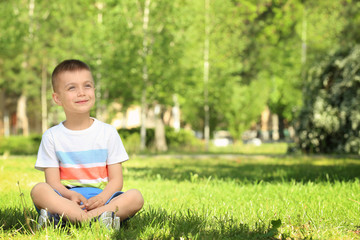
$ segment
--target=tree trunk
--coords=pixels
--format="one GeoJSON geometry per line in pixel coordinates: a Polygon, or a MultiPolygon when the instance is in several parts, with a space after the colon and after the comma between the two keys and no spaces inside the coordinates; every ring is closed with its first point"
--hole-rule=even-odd
{"type": "Polygon", "coordinates": [[[285,139],[285,133],[284,135],[285,125],[285,119],[283,115],[281,114],[283,113],[279,114],[279,139],[285,139]]]}
{"type": "Polygon", "coordinates": [[[150,7],[150,0],[146,0],[145,3],[144,9],[143,24],[143,49],[142,53],[143,61],[143,86],[141,100],[141,128],[140,132],[141,140],[140,150],[145,150],[146,146],[146,125],[147,103],[147,96],[148,74],[147,62],[148,48],[148,35],[147,37],[149,19],[150,7]]]}
{"type": "Polygon", "coordinates": [[[262,140],[267,141],[269,140],[269,125],[270,111],[268,107],[266,106],[265,110],[261,113],[261,136],[262,140]]]}
{"type": "Polygon", "coordinates": [[[301,67],[302,65],[301,71],[301,75],[303,87],[302,86],[303,95],[305,95],[305,85],[306,71],[306,67],[305,67],[307,59],[307,14],[306,3],[304,3],[303,10],[302,22],[301,37],[302,44],[301,53],[301,67]]]}
{"type": "Polygon", "coordinates": [[[208,97],[208,92],[209,70],[209,39],[210,35],[209,22],[209,1],[211,0],[205,0],[205,31],[204,52],[204,103],[204,130],[205,150],[207,151],[209,150],[210,130],[209,122],[210,118],[209,108],[208,97]]]}
{"type": "MultiPolygon", "coordinates": [[[[101,121],[106,121],[107,117],[105,104],[102,103],[102,100],[106,99],[106,93],[103,94],[101,89],[102,85],[102,75],[100,71],[102,63],[102,55],[100,51],[96,62],[97,66],[96,81],[96,87],[95,91],[96,97],[96,118],[100,120],[101,121]]],[[[98,10],[98,15],[97,22],[101,30],[103,23],[103,11],[104,5],[102,1],[100,1],[95,4],[98,10]]]]}
{"type": "MultiPolygon", "coordinates": [[[[17,104],[17,108],[16,119],[17,117],[16,126],[16,132],[17,134],[22,133],[22,135],[27,136],[29,135],[29,124],[27,114],[27,97],[26,90],[24,90],[18,100],[17,104]]],[[[29,3],[29,12],[28,10],[29,23],[27,44],[31,47],[34,37],[33,18],[35,6],[35,0],[30,0],[29,3]]],[[[29,57],[30,53],[29,50],[25,52],[24,72],[29,71],[29,57]]],[[[26,88],[27,83],[24,83],[25,87],[23,88],[26,88]]]]}
{"type": "Polygon", "coordinates": [[[155,115],[155,146],[157,151],[162,152],[167,151],[168,147],[167,146],[165,134],[165,127],[163,119],[163,113],[162,108],[160,104],[156,104],[155,107],[154,111],[155,115]]]}
{"type": "Polygon", "coordinates": [[[0,89],[0,136],[4,136],[5,134],[4,117],[5,119],[5,91],[2,89],[0,89]]]}
{"type": "Polygon", "coordinates": [[[48,128],[48,122],[47,99],[47,76],[46,63],[44,58],[43,62],[42,71],[42,78],[41,93],[41,97],[42,115],[42,132],[44,133],[48,128]]]}
{"type": "Polygon", "coordinates": [[[96,118],[101,121],[106,121],[107,116],[106,115],[106,107],[102,102],[103,99],[106,99],[106,93],[102,94],[101,89],[102,74],[101,74],[99,70],[100,70],[102,61],[101,60],[101,56],[100,56],[97,61],[98,68],[97,69],[98,71],[96,75],[96,87],[95,91],[96,97],[96,118]]]}
{"type": "Polygon", "coordinates": [[[277,141],[278,141],[280,136],[279,135],[279,116],[276,114],[272,114],[272,140],[277,141]]]}
{"type": "Polygon", "coordinates": [[[176,94],[174,94],[173,97],[174,105],[172,109],[173,121],[174,121],[173,126],[175,130],[175,132],[179,132],[180,128],[180,110],[178,98],[176,94]]]}
{"type": "Polygon", "coordinates": [[[28,136],[29,134],[29,125],[28,121],[26,103],[27,105],[27,97],[23,92],[22,94],[19,98],[17,104],[17,126],[16,124],[17,133],[22,133],[23,136],[28,136]]]}
{"type": "Polygon", "coordinates": [[[4,112],[4,135],[5,137],[9,137],[10,135],[10,120],[9,113],[6,109],[4,112]]]}

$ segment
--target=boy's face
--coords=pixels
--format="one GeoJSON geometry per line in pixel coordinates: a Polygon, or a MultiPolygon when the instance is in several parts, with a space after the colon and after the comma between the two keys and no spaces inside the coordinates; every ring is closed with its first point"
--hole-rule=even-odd
{"type": "Polygon", "coordinates": [[[80,70],[76,71],[68,71],[61,73],[58,77],[55,91],[53,94],[53,99],[58,105],[62,106],[66,114],[70,114],[73,113],[78,114],[85,113],[89,113],[95,102],[95,93],[94,82],[91,73],[87,70],[80,70]]]}

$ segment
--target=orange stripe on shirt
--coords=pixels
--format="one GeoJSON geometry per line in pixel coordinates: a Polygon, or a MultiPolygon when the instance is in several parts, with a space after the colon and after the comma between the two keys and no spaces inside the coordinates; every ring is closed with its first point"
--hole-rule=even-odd
{"type": "Polygon", "coordinates": [[[63,180],[88,180],[101,178],[105,178],[108,176],[107,171],[107,167],[105,166],[101,166],[101,167],[81,168],[70,168],[60,167],[60,179],[63,180]]]}

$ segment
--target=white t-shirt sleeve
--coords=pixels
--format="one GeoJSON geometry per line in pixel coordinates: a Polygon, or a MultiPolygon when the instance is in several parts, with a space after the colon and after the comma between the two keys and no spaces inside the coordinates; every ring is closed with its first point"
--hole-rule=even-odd
{"type": "Polygon", "coordinates": [[[44,170],[44,168],[53,167],[59,167],[59,163],[56,155],[53,136],[52,135],[51,130],[47,130],[43,135],[42,138],[37,157],[37,160],[35,164],[35,168],[39,170],[44,170]]]}
{"type": "Polygon", "coordinates": [[[109,137],[108,142],[108,156],[107,163],[108,165],[118,163],[120,163],[128,160],[129,158],[121,139],[116,129],[117,128],[112,127],[112,130],[109,137]]]}

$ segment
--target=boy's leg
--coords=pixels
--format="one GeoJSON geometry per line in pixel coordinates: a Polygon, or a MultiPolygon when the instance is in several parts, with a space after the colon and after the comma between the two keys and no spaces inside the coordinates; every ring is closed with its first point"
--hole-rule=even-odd
{"type": "Polygon", "coordinates": [[[124,220],[136,214],[142,207],[144,203],[144,200],[141,193],[137,190],[135,189],[131,189],[118,196],[111,200],[108,204],[93,210],[89,211],[88,214],[92,217],[96,217],[100,215],[102,213],[106,211],[112,211],[116,213],[116,216],[120,217],[121,220],[124,220]]]}
{"type": "Polygon", "coordinates": [[[54,214],[56,213],[63,216],[67,219],[73,222],[87,220],[89,216],[88,216],[86,212],[81,209],[78,204],[57,194],[48,183],[39,183],[34,186],[31,192],[31,196],[34,203],[37,208],[42,209],[47,209],[47,211],[54,214]]]}

